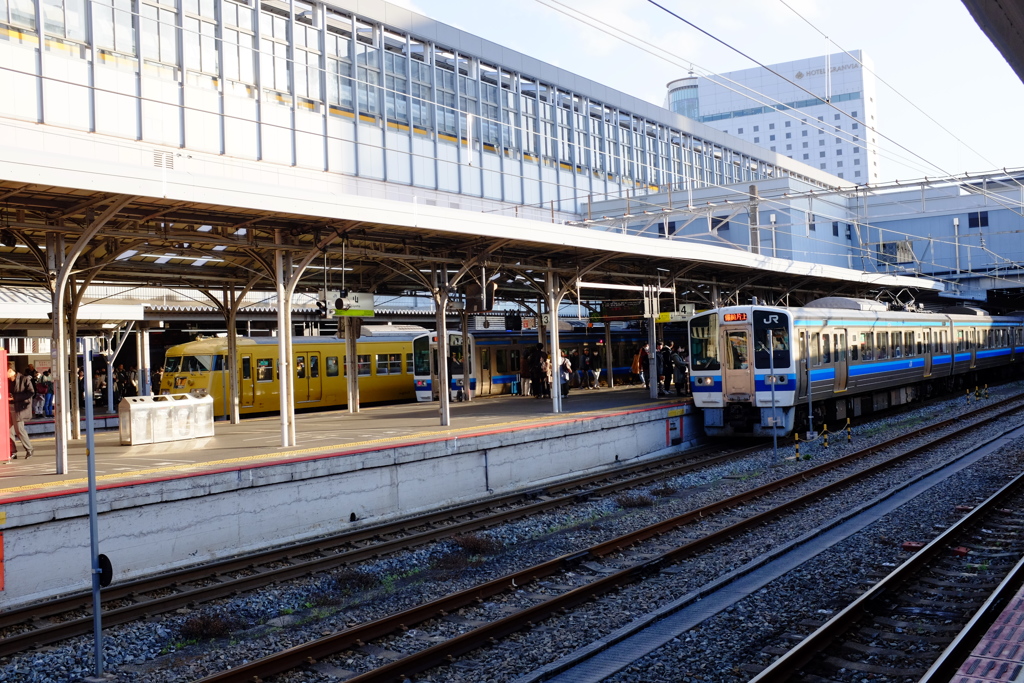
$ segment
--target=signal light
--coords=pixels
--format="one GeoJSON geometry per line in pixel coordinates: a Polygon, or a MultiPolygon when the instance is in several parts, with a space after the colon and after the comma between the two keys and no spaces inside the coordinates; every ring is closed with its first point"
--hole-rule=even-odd
{"type": "Polygon", "coordinates": [[[316,303],[317,309],[317,313],[320,318],[328,318],[328,307],[326,301],[318,300],[316,303]]]}

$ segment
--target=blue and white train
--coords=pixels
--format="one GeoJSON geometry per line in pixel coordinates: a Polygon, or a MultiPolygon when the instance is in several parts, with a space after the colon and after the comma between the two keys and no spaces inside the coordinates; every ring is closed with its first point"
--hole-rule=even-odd
{"type": "Polygon", "coordinates": [[[815,301],[800,309],[756,305],[730,306],[698,314],[689,321],[691,378],[695,406],[703,409],[705,432],[710,436],[788,434],[807,425],[810,415],[816,428],[827,422],[845,424],[846,418],[917,400],[937,389],[972,388],[989,373],[1018,369],[1024,358],[1024,318],[1018,315],[992,317],[977,309],[960,307],[941,313],[887,311],[887,306],[874,301],[832,297],[815,301]]]}

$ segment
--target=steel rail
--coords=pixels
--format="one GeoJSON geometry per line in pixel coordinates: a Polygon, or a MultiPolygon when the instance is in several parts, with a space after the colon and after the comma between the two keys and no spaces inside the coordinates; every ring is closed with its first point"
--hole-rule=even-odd
{"type": "MultiPolygon", "coordinates": [[[[780,683],[791,680],[793,675],[866,616],[872,613],[873,606],[886,595],[897,591],[940,556],[948,552],[950,540],[981,524],[1012,497],[1019,496],[1024,489],[1024,474],[1021,474],[947,529],[819,628],[753,678],[748,683],[780,683]]],[[[1022,563],[1018,563],[1016,570],[1019,574],[1022,563]]],[[[951,680],[948,675],[944,680],[951,680]]]]}
{"type": "MultiPolygon", "coordinates": [[[[412,626],[465,607],[497,594],[522,587],[530,582],[576,566],[587,560],[597,559],[678,527],[837,468],[914,436],[902,436],[757,488],[576,552],[368,623],[354,627],[200,679],[197,683],[249,683],[311,663],[374,639],[406,630],[412,626]]],[[[402,679],[453,660],[457,656],[489,644],[502,637],[646,576],[697,552],[789,512],[948,440],[1020,410],[1024,406],[1019,405],[927,442],[771,509],[688,542],[664,553],[456,637],[349,679],[347,683],[389,682],[402,679]]],[[[964,420],[961,416],[937,424],[946,425],[964,420]]],[[[1008,399],[997,404],[1002,405],[1019,399],[1008,399]]]]}
{"type": "MultiPolygon", "coordinates": [[[[608,472],[593,474],[539,490],[514,494],[327,538],[200,566],[131,582],[104,591],[103,598],[106,603],[132,599],[132,604],[104,610],[102,618],[105,626],[117,625],[184,607],[253,590],[270,583],[293,579],[412,548],[456,535],[486,528],[567,505],[586,497],[605,495],[626,488],[631,488],[746,455],[761,448],[757,445],[693,462],[694,451],[662,460],[635,464],[608,472]],[[552,498],[497,512],[493,509],[518,504],[542,494],[548,495],[568,491],[552,498]],[[148,599],[142,594],[172,587],[175,593],[148,599]],[[288,566],[263,569],[259,566],[287,562],[288,566]],[[194,582],[213,582],[189,589],[180,588],[194,582]],[[313,559],[296,559],[310,554],[327,554],[313,559]],[[410,530],[429,525],[437,525],[423,531],[410,530]],[[234,572],[247,572],[247,576],[231,577],[234,572]]],[[[0,656],[5,656],[90,632],[92,628],[91,609],[89,616],[39,626],[39,620],[76,610],[90,609],[89,595],[76,595],[0,614],[0,628],[31,624],[31,629],[0,639],[0,656]]],[[[715,447],[704,447],[702,451],[714,451],[715,447]]]]}

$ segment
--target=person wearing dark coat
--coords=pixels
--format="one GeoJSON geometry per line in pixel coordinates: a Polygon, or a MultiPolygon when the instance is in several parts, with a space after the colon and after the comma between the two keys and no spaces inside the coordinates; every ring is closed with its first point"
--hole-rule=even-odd
{"type": "Polygon", "coordinates": [[[20,374],[16,372],[13,366],[8,366],[8,376],[9,404],[11,452],[12,459],[17,459],[17,449],[15,439],[19,439],[24,447],[26,460],[34,454],[34,448],[25,427],[25,419],[32,419],[32,402],[35,392],[31,377],[26,374],[20,374]]]}

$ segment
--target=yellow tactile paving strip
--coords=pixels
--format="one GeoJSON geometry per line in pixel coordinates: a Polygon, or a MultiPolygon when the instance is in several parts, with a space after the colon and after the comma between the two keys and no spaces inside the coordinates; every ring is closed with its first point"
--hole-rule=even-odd
{"type": "MultiPolygon", "coordinates": [[[[493,415],[494,421],[476,416],[482,423],[464,427],[438,426],[400,435],[336,442],[319,446],[267,451],[267,445],[241,446],[231,438],[233,433],[269,423],[277,427],[277,416],[245,420],[240,426],[217,423],[218,435],[211,439],[232,440],[229,449],[257,449],[261,452],[227,458],[156,466],[141,465],[137,468],[97,475],[97,483],[102,488],[127,485],[300,461],[306,459],[350,455],[377,447],[439,441],[466,436],[484,435],[532,426],[549,426],[556,423],[668,406],[669,402],[644,401],[639,392],[625,389],[585,395],[574,411],[555,415],[544,411],[550,404],[546,402],[535,404],[522,398],[506,397],[478,400],[468,404],[459,404],[452,417],[473,418],[474,408],[478,411],[485,407],[493,413],[521,414],[525,407],[534,415],[520,419],[502,419],[505,415],[493,415]]],[[[86,486],[84,440],[72,443],[67,478],[54,482],[52,439],[36,439],[37,453],[30,461],[13,461],[8,467],[42,463],[49,465],[49,473],[17,475],[24,483],[0,489],[0,503],[36,498],[44,498],[83,490],[86,486]],[[75,456],[82,461],[72,466],[70,461],[75,456]]],[[[303,438],[303,426],[316,430],[324,420],[352,418],[349,428],[384,431],[426,406],[426,416],[417,416],[419,420],[436,418],[436,408],[426,404],[372,407],[355,416],[347,413],[311,413],[298,415],[296,423],[299,439],[303,438]],[[371,420],[358,421],[360,415],[382,424],[368,426],[371,420]]],[[[97,468],[102,470],[101,461],[125,456],[124,447],[120,446],[116,432],[97,433],[97,468]]],[[[134,450],[129,456],[134,460],[162,461],[175,454],[162,451],[147,453],[134,450]]],[[[194,456],[198,450],[188,448],[189,442],[182,442],[182,452],[194,456]]],[[[280,436],[276,430],[266,430],[271,440],[280,436]]],[[[219,445],[209,449],[214,451],[225,450],[219,445]]],[[[0,477],[9,470],[0,467],[0,477]]]]}

